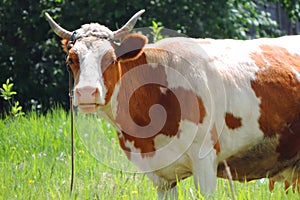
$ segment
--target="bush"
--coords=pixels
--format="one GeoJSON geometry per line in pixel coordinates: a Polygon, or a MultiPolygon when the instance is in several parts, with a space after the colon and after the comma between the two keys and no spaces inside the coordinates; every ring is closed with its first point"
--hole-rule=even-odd
{"type": "MultiPolygon", "coordinates": [[[[22,105],[21,107],[18,101],[14,101],[13,97],[18,93],[15,91],[13,91],[13,83],[10,83],[10,80],[8,79],[5,81],[7,82],[2,84],[2,88],[0,88],[0,95],[6,102],[7,100],[9,110],[11,110],[8,113],[13,116],[16,117],[23,116],[24,114],[24,112],[22,110],[22,105]]],[[[5,111],[4,112],[5,114],[5,111]]]]}

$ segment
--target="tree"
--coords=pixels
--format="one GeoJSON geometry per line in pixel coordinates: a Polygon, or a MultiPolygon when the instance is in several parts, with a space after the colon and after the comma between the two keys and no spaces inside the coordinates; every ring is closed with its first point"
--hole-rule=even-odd
{"type": "MultiPolygon", "coordinates": [[[[146,9],[146,13],[142,17],[142,21],[137,22],[137,27],[148,27],[152,25],[152,21],[161,22],[166,28],[173,29],[192,37],[231,38],[247,39],[252,37],[275,36],[280,35],[280,31],[268,12],[261,9],[266,3],[261,0],[212,0],[167,0],[136,1],[110,0],[98,2],[94,0],[82,0],[74,1],[64,0],[40,1],[2,0],[0,5],[0,83],[4,83],[8,77],[15,83],[15,89],[18,93],[18,98],[25,110],[39,107],[43,113],[50,107],[58,103],[67,108],[68,104],[68,79],[64,61],[65,55],[60,46],[60,40],[51,30],[44,16],[45,11],[49,12],[61,25],[70,30],[75,30],[85,23],[98,22],[107,26],[112,30],[122,26],[135,12],[141,9],[146,9]]],[[[284,9],[289,10],[289,16],[293,19],[299,19],[299,2],[295,0],[270,0],[267,2],[280,2],[284,9]]],[[[3,108],[4,102],[0,100],[0,108],[3,108]]]]}
{"type": "MultiPolygon", "coordinates": [[[[42,11],[53,6],[53,12],[61,11],[57,7],[62,3],[44,0],[31,2],[27,1],[15,1],[3,0],[0,9],[0,59],[0,83],[4,82],[7,78],[11,78],[15,84],[19,99],[27,110],[34,106],[41,104],[46,106],[55,104],[53,102],[67,102],[67,97],[63,94],[61,85],[66,79],[65,75],[62,68],[64,55],[57,51],[60,47],[59,41],[49,36],[49,28],[45,21],[42,11]]],[[[3,101],[1,101],[0,107],[3,107],[3,101]]]]}
{"type": "Polygon", "coordinates": [[[298,19],[299,21],[300,17],[300,4],[299,0],[270,0],[271,2],[278,3],[280,4],[281,8],[283,8],[286,12],[291,20],[294,21],[298,19]]]}

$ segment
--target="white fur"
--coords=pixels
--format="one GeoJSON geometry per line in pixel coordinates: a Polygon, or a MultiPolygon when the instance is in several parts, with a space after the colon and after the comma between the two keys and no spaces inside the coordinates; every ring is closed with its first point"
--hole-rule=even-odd
{"type": "MultiPolygon", "coordinates": [[[[79,82],[75,86],[74,90],[88,86],[97,88],[100,94],[99,99],[99,103],[103,105],[105,104],[105,97],[107,90],[104,84],[102,76],[101,66],[100,66],[102,58],[108,50],[112,48],[108,41],[92,41],[83,39],[82,41],[77,41],[74,46],[75,51],[78,53],[80,64],[79,82]]],[[[74,92],[74,106],[78,105],[78,99],[77,94],[78,93],[74,92]]]]}
{"type": "Polygon", "coordinates": [[[135,164],[140,167],[143,172],[150,172],[158,171],[159,174],[161,170],[167,172],[167,171],[171,172],[165,175],[174,181],[176,181],[176,176],[175,171],[180,169],[181,164],[185,165],[187,157],[183,156],[185,154],[192,144],[197,133],[198,129],[197,125],[187,120],[181,120],[179,130],[180,137],[169,137],[162,134],[157,135],[154,139],[155,149],[154,156],[149,156],[145,155],[143,158],[140,153],[140,149],[136,149],[133,142],[126,142],[125,146],[131,150],[130,155],[131,161],[135,164]],[[182,156],[185,158],[181,158],[182,156]],[[166,170],[166,166],[168,169],[166,170]],[[176,169],[172,167],[178,168],[176,169]]]}

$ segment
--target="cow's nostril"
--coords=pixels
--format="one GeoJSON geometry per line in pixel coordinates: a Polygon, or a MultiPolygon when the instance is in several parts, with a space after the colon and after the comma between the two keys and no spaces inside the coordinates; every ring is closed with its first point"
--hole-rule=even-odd
{"type": "Polygon", "coordinates": [[[92,96],[97,96],[99,93],[98,87],[97,89],[96,87],[93,93],[92,91],[92,96]]]}
{"type": "Polygon", "coordinates": [[[94,97],[98,95],[99,93],[99,92],[98,88],[94,87],[87,86],[79,88],[78,89],[77,87],[75,91],[78,96],[87,97],[94,97]]]}

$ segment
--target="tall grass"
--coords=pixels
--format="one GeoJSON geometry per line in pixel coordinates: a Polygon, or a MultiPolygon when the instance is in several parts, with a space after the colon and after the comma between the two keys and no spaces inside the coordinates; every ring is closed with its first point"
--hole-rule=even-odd
{"type": "MultiPolygon", "coordinates": [[[[33,112],[28,114],[24,117],[14,118],[8,118],[0,120],[0,199],[69,199],[70,169],[70,130],[69,117],[67,113],[61,109],[57,108],[45,115],[38,115],[33,112]]],[[[103,164],[90,155],[87,149],[77,135],[75,135],[75,160],[76,164],[75,169],[75,187],[71,199],[157,199],[155,188],[145,175],[138,173],[127,173],[115,170],[103,164]]],[[[282,184],[276,184],[273,194],[268,191],[268,183],[265,181],[254,181],[246,184],[234,182],[235,193],[237,199],[261,199],[265,200],[286,199],[299,199],[299,194],[290,192],[286,195],[282,184]]],[[[195,199],[199,193],[194,187],[192,178],[189,178],[178,185],[180,199],[195,199]]],[[[214,195],[204,199],[230,199],[231,196],[228,181],[220,179],[218,181],[218,188],[214,195]]],[[[109,126],[103,126],[105,131],[109,131],[109,126]]],[[[198,196],[199,199],[204,198],[198,196]]]]}

